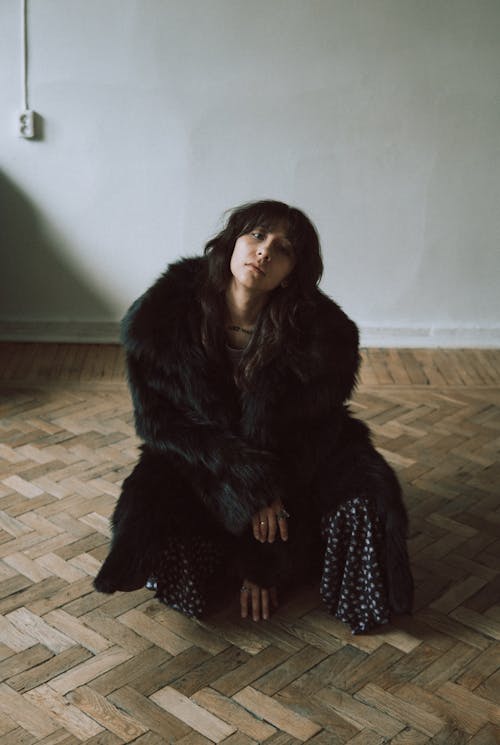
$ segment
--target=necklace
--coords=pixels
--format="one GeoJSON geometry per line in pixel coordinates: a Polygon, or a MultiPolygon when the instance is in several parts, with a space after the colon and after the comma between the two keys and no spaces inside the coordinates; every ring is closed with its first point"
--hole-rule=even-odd
{"type": "Polygon", "coordinates": [[[246,329],[236,325],[232,325],[227,327],[228,329],[229,330],[237,332],[242,332],[248,335],[252,335],[254,329],[246,329]]]}

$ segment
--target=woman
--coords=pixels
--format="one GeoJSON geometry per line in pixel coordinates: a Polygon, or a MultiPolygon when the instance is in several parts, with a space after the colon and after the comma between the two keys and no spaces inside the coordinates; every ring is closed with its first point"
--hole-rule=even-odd
{"type": "Polygon", "coordinates": [[[242,618],[267,619],[278,602],[278,589],[318,576],[321,595],[328,609],[358,633],[388,621],[390,612],[410,612],[413,586],[406,549],[407,518],[394,472],[372,446],[367,426],[353,418],[345,406],[355,384],[359,359],[357,327],[317,286],[323,270],[319,242],[314,226],[302,212],[281,202],[266,200],[235,208],[222,231],[206,245],[204,256],[174,262],[153,286],[132,305],[123,322],[123,336],[137,432],[143,443],[139,462],[125,483],[113,516],[112,548],[96,579],[94,587],[103,592],[135,590],[147,583],[163,602],[194,617],[221,603],[233,577],[238,583],[242,618]]]}

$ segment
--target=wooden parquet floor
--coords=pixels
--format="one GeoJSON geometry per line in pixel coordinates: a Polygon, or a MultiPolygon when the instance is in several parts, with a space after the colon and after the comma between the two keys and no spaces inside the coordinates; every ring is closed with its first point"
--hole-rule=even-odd
{"type": "Polygon", "coordinates": [[[240,621],[236,605],[202,622],[190,620],[154,601],[148,590],[104,596],[93,591],[92,579],[107,552],[110,515],[122,482],[138,456],[120,349],[111,346],[2,344],[0,348],[0,745],[71,745],[84,742],[111,745],[120,743],[201,745],[205,743],[289,745],[306,741],[315,745],[419,745],[500,744],[500,463],[500,350],[367,350],[353,410],[371,425],[378,447],[399,472],[411,517],[410,548],[417,589],[414,615],[398,618],[377,633],[357,637],[322,610],[316,588],[304,588],[287,598],[269,622],[240,621]]]}

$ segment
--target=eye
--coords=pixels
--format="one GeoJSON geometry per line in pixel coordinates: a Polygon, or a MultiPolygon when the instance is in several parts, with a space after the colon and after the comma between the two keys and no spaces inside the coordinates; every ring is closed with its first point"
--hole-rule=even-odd
{"type": "Polygon", "coordinates": [[[263,240],[265,237],[265,233],[264,233],[260,231],[253,231],[252,230],[251,235],[258,240],[263,240]]]}

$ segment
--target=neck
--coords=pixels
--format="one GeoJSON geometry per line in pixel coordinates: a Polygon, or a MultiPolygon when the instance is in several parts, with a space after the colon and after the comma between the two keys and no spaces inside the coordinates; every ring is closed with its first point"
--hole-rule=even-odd
{"type": "Polygon", "coordinates": [[[228,312],[228,316],[231,323],[243,327],[253,327],[256,323],[260,312],[266,303],[267,293],[257,293],[249,292],[248,289],[238,284],[233,280],[226,291],[226,301],[228,312]]]}

